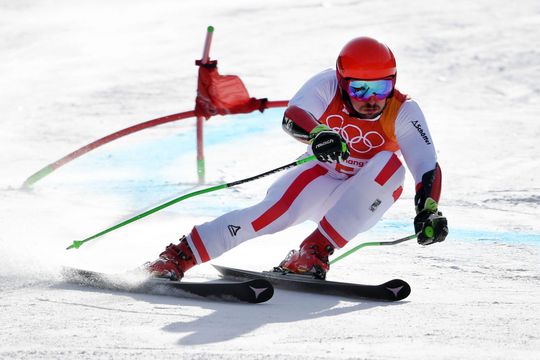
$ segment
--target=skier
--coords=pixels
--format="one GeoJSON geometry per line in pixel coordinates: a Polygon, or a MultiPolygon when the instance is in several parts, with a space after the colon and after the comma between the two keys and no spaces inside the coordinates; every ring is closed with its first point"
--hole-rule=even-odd
{"type": "Polygon", "coordinates": [[[337,249],[344,247],[352,238],[374,226],[401,195],[405,172],[400,156],[402,156],[416,183],[414,226],[419,244],[426,245],[444,241],[448,233],[447,220],[438,209],[441,186],[441,170],[437,162],[435,148],[423,114],[418,104],[395,88],[397,72],[394,55],[386,45],[367,37],[358,37],[347,43],[338,56],[335,69],[322,71],[306,82],[290,101],[283,118],[283,129],[297,140],[308,144],[307,155],[315,155],[318,161],[305,163],[289,171],[271,185],[264,200],[253,206],[227,213],[211,221],[194,227],[189,235],[181,237],[179,244],[169,244],[156,261],[145,264],[145,268],[154,276],[180,280],[188,269],[218,256],[247,240],[263,235],[274,233],[308,220],[315,220],[319,225],[300,245],[299,250],[292,250],[277,267],[283,271],[312,275],[324,279],[329,268],[329,256],[337,249]]]}

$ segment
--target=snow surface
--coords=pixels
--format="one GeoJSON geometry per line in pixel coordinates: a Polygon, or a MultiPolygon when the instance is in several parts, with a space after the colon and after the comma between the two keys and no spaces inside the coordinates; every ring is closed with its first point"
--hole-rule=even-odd
{"type": "MultiPolygon", "coordinates": [[[[540,4],[534,0],[378,1],[210,1],[0,0],[0,339],[0,358],[20,359],[540,359],[540,260],[540,162],[540,101],[540,4]],[[449,220],[451,234],[445,243],[422,248],[412,241],[392,247],[367,248],[335,264],[328,277],[332,280],[377,283],[398,277],[407,280],[414,290],[406,301],[390,304],[280,291],[267,304],[247,305],[89,290],[63,283],[57,274],[63,265],[113,272],[128,270],[154,258],[168,244],[190,230],[193,225],[260,200],[275,176],[186,201],[69,252],[64,249],[75,239],[81,239],[159,203],[194,189],[196,180],[194,120],[187,120],[146,130],[100,148],[54,172],[27,192],[19,189],[21,183],[41,167],[98,138],[139,122],[192,109],[197,76],[193,60],[200,58],[207,25],[216,26],[210,57],[220,59],[220,72],[240,75],[253,96],[280,100],[289,98],[309,76],[333,65],[339,49],[353,36],[370,35],[388,43],[396,54],[399,68],[398,87],[421,103],[437,147],[444,175],[441,208],[449,220]]],[[[214,118],[206,123],[207,181],[214,184],[248,177],[292,161],[304,148],[280,130],[281,109],[258,114],[214,118]]],[[[306,224],[246,243],[212,262],[261,271],[275,265],[313,229],[314,224],[306,224]]],[[[353,241],[391,240],[411,233],[413,185],[409,176],[404,195],[378,226],[353,241]]],[[[201,281],[219,278],[207,263],[188,272],[190,280],[201,281]]]]}

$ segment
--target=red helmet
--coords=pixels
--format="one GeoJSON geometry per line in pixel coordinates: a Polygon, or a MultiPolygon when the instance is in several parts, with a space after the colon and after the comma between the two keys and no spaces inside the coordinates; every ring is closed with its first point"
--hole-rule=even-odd
{"type": "Polygon", "coordinates": [[[391,50],[384,44],[372,38],[366,37],[358,37],[348,42],[341,51],[337,59],[336,67],[338,79],[341,85],[343,80],[351,78],[355,79],[370,80],[395,77],[397,73],[395,58],[391,50]]]}

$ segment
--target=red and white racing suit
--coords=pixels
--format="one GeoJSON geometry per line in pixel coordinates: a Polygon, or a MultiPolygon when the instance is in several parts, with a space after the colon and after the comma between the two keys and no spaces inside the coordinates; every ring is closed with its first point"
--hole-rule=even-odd
{"type": "Polygon", "coordinates": [[[395,90],[393,96],[389,98],[381,116],[375,120],[364,120],[350,116],[340,93],[335,71],[329,69],[318,74],[309,80],[289,102],[289,106],[294,105],[310,113],[320,122],[339,132],[349,148],[350,157],[342,163],[309,162],[290,170],[271,185],[264,200],[253,206],[225,214],[212,221],[194,227],[187,239],[198,263],[207,261],[218,256],[245,241],[261,235],[274,233],[308,220],[317,222],[319,231],[337,248],[341,248],[357,235],[375,225],[401,194],[405,174],[405,170],[400,157],[404,159],[417,184],[421,183],[423,175],[436,168],[436,152],[424,116],[417,103],[395,90]]]}

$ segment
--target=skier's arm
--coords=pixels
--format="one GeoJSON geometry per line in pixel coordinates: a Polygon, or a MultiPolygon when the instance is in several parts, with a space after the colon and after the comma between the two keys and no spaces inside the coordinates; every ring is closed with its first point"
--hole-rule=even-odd
{"type": "Polygon", "coordinates": [[[297,106],[293,105],[287,108],[284,114],[282,124],[283,129],[290,135],[296,139],[304,143],[309,143],[310,137],[310,132],[316,127],[320,124],[312,114],[304,110],[297,106]]]}
{"type": "Polygon", "coordinates": [[[447,220],[438,209],[438,203],[440,198],[442,174],[441,169],[438,163],[432,139],[424,116],[418,105],[413,101],[408,101],[402,107],[396,121],[396,137],[405,160],[415,180],[416,186],[415,204],[416,216],[414,221],[415,231],[419,233],[418,242],[423,245],[443,241],[448,233],[447,220]]]}
{"type": "Polygon", "coordinates": [[[304,143],[308,143],[310,139],[309,136],[313,129],[320,125],[319,120],[332,100],[336,93],[337,85],[337,80],[335,74],[335,70],[330,69],[322,72],[309,79],[290,100],[289,105],[284,115],[282,125],[285,131],[296,139],[304,143]]]}
{"type": "Polygon", "coordinates": [[[297,106],[293,105],[287,108],[284,115],[282,125],[285,131],[298,140],[311,146],[312,151],[319,161],[326,162],[331,162],[335,161],[340,162],[347,159],[350,155],[346,144],[338,133],[327,126],[318,122],[313,115],[297,106]]]}

